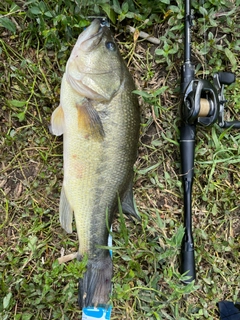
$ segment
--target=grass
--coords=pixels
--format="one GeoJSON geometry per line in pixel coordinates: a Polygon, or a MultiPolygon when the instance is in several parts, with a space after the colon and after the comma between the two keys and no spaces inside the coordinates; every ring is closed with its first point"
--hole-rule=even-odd
{"type": "MultiPolygon", "coordinates": [[[[0,121],[0,232],[0,319],[81,319],[81,312],[77,305],[77,284],[85,265],[74,261],[61,265],[56,261],[63,249],[68,253],[75,251],[78,245],[76,232],[69,236],[60,228],[58,217],[58,207],[62,176],[62,140],[50,134],[48,129],[51,113],[58,104],[61,78],[71,49],[83,27],[88,24],[87,16],[105,13],[110,16],[113,30],[122,53],[136,82],[141,108],[141,134],[139,142],[139,154],[135,166],[134,188],[137,205],[142,218],[141,222],[134,222],[119,214],[113,225],[113,243],[114,281],[112,319],[217,319],[216,302],[225,299],[233,301],[240,301],[240,277],[239,252],[240,230],[239,216],[240,180],[239,168],[240,156],[240,133],[236,130],[224,130],[215,125],[210,128],[197,127],[195,174],[193,190],[193,221],[196,252],[197,280],[195,284],[182,285],[183,276],[179,272],[179,253],[183,233],[182,220],[183,202],[180,170],[179,133],[179,100],[180,68],[182,61],[183,1],[112,1],[57,1],[31,1],[27,2],[6,0],[0,3],[0,121]],[[160,45],[156,46],[129,33],[126,28],[128,24],[160,38],[160,45]]],[[[192,33],[192,49],[198,77],[206,77],[219,70],[234,71],[239,76],[239,54],[240,42],[238,26],[239,17],[238,0],[234,5],[224,0],[220,3],[212,0],[201,4],[193,1],[196,17],[192,33]]],[[[239,89],[240,82],[238,76],[236,83],[226,88],[227,106],[226,118],[239,119],[240,100],[239,89]]]]}

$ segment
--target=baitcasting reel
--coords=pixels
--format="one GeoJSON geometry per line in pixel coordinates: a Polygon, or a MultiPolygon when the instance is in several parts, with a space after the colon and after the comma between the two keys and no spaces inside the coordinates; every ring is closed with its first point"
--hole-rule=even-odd
{"type": "Polygon", "coordinates": [[[235,74],[228,72],[220,72],[213,75],[213,84],[206,80],[202,79],[193,79],[189,84],[184,92],[182,108],[182,119],[185,123],[192,124],[198,123],[204,126],[209,126],[217,122],[220,127],[225,128],[233,127],[234,128],[240,128],[240,121],[224,121],[224,109],[226,101],[224,97],[224,85],[229,85],[235,82],[235,74]]]}

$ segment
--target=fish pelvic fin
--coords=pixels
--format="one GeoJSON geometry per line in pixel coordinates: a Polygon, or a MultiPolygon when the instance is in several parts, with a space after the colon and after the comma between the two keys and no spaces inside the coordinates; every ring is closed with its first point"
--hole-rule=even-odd
{"type": "Polygon", "coordinates": [[[65,193],[64,187],[62,187],[60,199],[59,215],[60,223],[63,229],[68,233],[72,233],[72,227],[73,215],[73,211],[69,203],[65,193]]]}
{"type": "Polygon", "coordinates": [[[62,108],[60,104],[54,111],[52,114],[51,119],[50,132],[55,135],[58,136],[62,135],[64,132],[64,113],[62,108]]]}
{"type": "Polygon", "coordinates": [[[124,195],[122,202],[122,212],[125,214],[130,215],[134,217],[138,220],[141,220],[141,218],[136,206],[133,194],[132,183],[132,181],[129,185],[127,190],[124,195]]]}
{"type": "Polygon", "coordinates": [[[88,138],[92,138],[96,140],[103,140],[103,139],[105,135],[102,123],[98,113],[92,105],[91,101],[87,99],[86,98],[82,104],[77,104],[78,114],[78,128],[85,133],[85,137],[88,138]]]}
{"type": "Polygon", "coordinates": [[[113,268],[112,261],[110,255],[101,260],[88,260],[87,269],[82,279],[79,279],[79,288],[78,301],[80,308],[88,307],[92,307],[92,306],[96,307],[100,305],[103,306],[108,304],[111,291],[112,287],[112,283],[111,283],[113,272],[113,268]]]}

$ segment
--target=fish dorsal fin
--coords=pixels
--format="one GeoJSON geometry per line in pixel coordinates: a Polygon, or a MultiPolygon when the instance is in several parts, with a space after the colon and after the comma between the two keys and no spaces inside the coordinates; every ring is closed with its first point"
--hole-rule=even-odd
{"type": "Polygon", "coordinates": [[[62,187],[60,199],[59,215],[60,223],[63,229],[68,233],[72,233],[72,227],[73,215],[73,211],[69,203],[65,193],[64,187],[62,187]]]}
{"type": "Polygon", "coordinates": [[[64,132],[64,113],[62,108],[60,104],[54,111],[52,114],[51,119],[51,124],[50,129],[49,127],[51,133],[57,136],[59,136],[63,134],[64,132]]]}
{"type": "Polygon", "coordinates": [[[124,214],[130,215],[134,217],[139,220],[141,219],[141,218],[138,211],[136,206],[135,203],[133,195],[132,185],[132,181],[131,181],[124,195],[122,202],[122,210],[124,214]]]}
{"type": "Polygon", "coordinates": [[[97,111],[92,105],[91,101],[87,99],[85,99],[83,103],[79,104],[77,104],[78,114],[78,127],[80,131],[83,131],[86,136],[86,138],[92,138],[98,140],[102,140],[104,137],[104,131],[101,119],[97,111]]]}

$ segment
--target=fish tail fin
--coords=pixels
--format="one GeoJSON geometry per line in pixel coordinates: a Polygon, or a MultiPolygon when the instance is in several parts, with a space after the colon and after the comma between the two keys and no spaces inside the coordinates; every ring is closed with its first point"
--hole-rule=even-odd
{"type": "Polygon", "coordinates": [[[79,288],[78,301],[80,308],[102,305],[108,305],[109,298],[111,291],[112,285],[111,281],[113,273],[113,268],[112,261],[110,255],[101,260],[88,260],[87,269],[82,279],[79,279],[79,288]]]}

